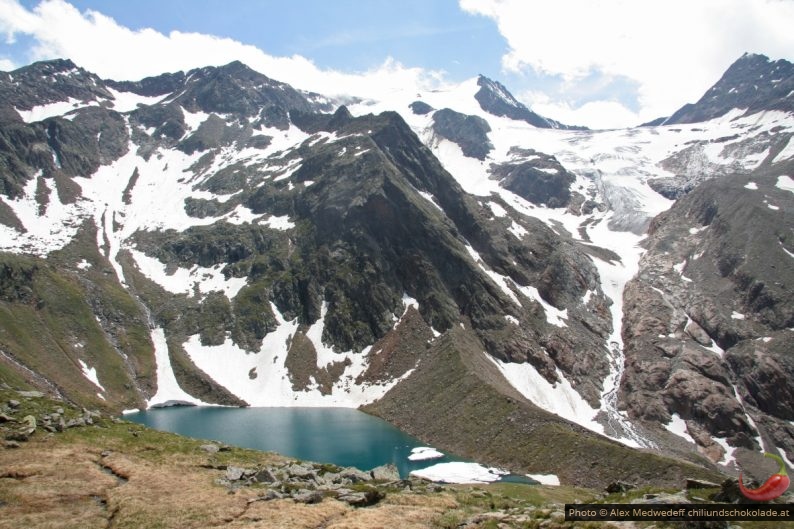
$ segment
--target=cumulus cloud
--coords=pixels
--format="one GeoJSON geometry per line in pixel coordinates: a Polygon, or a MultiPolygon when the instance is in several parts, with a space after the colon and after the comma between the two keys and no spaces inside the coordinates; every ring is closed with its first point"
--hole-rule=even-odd
{"type": "Polygon", "coordinates": [[[544,92],[532,91],[526,91],[517,96],[532,108],[538,114],[551,117],[556,120],[569,125],[584,125],[595,128],[606,129],[620,128],[640,124],[642,119],[639,113],[631,110],[618,101],[596,100],[577,105],[570,102],[554,99],[544,92]]]}
{"type": "MultiPolygon", "coordinates": [[[[575,87],[577,81],[595,74],[624,77],[636,81],[640,120],[648,120],[671,113],[686,102],[694,102],[717,80],[728,66],[745,52],[763,53],[773,58],[794,59],[794,2],[786,0],[656,0],[639,2],[635,0],[459,0],[461,8],[468,12],[492,18],[510,46],[501,63],[505,70],[519,72],[531,67],[536,73],[562,77],[568,87],[575,87]]],[[[619,112],[628,118],[632,112],[616,101],[591,102],[575,105],[580,110],[597,110],[619,112]]],[[[562,109],[571,106],[564,91],[555,105],[562,109]]]]}
{"type": "Polygon", "coordinates": [[[113,19],[93,10],[82,12],[64,0],[44,0],[29,11],[16,0],[0,0],[0,31],[8,41],[20,34],[32,36],[36,43],[32,50],[31,61],[62,57],[70,58],[77,64],[103,77],[118,80],[137,80],[148,76],[206,66],[219,66],[238,60],[271,77],[303,89],[321,90],[328,95],[352,94],[371,98],[390,86],[404,86],[409,83],[419,86],[434,86],[440,78],[439,73],[404,66],[390,58],[374,70],[358,73],[346,73],[321,69],[303,56],[279,57],[270,55],[256,47],[231,39],[204,34],[173,31],[166,35],[152,29],[132,30],[119,24],[113,19]]]}

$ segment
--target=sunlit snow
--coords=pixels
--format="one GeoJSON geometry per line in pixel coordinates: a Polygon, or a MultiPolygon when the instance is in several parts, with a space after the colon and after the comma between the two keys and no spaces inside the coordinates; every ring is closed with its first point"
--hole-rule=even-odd
{"type": "Polygon", "coordinates": [[[317,387],[300,390],[294,390],[289,371],[285,364],[290,342],[298,330],[297,320],[286,321],[275,305],[271,304],[271,309],[276,318],[277,328],[266,335],[259,350],[255,352],[248,352],[233,343],[229,336],[221,346],[203,346],[198,335],[192,336],[182,345],[193,362],[216,381],[253,406],[297,406],[320,407],[324,406],[357,407],[379,399],[395,385],[414,371],[410,370],[401,377],[382,384],[356,384],[355,380],[367,369],[369,347],[360,353],[336,353],[322,342],[322,331],[327,305],[324,310],[323,315],[307,334],[318,350],[318,365],[349,360],[349,364],[328,395],[323,395],[317,387]]]}
{"type": "Polygon", "coordinates": [[[230,299],[234,298],[242,287],[246,285],[246,278],[225,277],[222,271],[224,265],[217,265],[211,268],[194,265],[190,269],[177,267],[168,273],[166,265],[157,259],[149,256],[135,249],[129,249],[140,271],[147,277],[171,293],[193,295],[196,291],[201,294],[205,294],[215,291],[221,291],[230,299]]]}
{"type": "Polygon", "coordinates": [[[696,444],[694,440],[689,433],[685,422],[677,413],[673,413],[670,423],[663,425],[667,430],[676,435],[685,439],[691,443],[696,444]]]}
{"type": "Polygon", "coordinates": [[[157,379],[157,392],[147,403],[147,407],[167,406],[181,404],[208,405],[185,392],[179,385],[174,374],[170,361],[169,352],[164,330],[161,328],[156,328],[151,331],[151,338],[154,345],[157,379]]]}
{"type": "Polygon", "coordinates": [[[424,469],[411,471],[410,475],[436,482],[461,484],[488,483],[497,481],[509,472],[499,469],[486,467],[477,463],[455,462],[450,462],[446,463],[441,463],[428,467],[424,469]]]}
{"type": "Polygon", "coordinates": [[[794,157],[794,136],[789,138],[787,145],[778,153],[771,163],[777,163],[794,157]]]}
{"type": "Polygon", "coordinates": [[[444,457],[443,453],[431,447],[416,447],[411,450],[411,453],[408,457],[409,460],[414,461],[429,460],[436,459],[444,457]]]}
{"type": "Polygon", "coordinates": [[[83,360],[77,359],[80,365],[84,376],[104,392],[105,388],[100,384],[97,373],[96,368],[92,368],[87,365],[83,360]]]}
{"type": "Polygon", "coordinates": [[[725,466],[735,463],[735,457],[734,453],[736,448],[729,445],[726,438],[712,437],[713,440],[721,446],[724,450],[724,454],[722,458],[718,463],[725,466]]]}
{"type": "Polygon", "coordinates": [[[794,193],[794,181],[791,177],[786,175],[783,175],[778,177],[776,184],[776,187],[780,188],[780,189],[794,193]]]}
{"type": "Polygon", "coordinates": [[[547,380],[529,363],[516,363],[504,362],[486,354],[486,358],[493,362],[499,370],[510,383],[516,389],[530,401],[541,409],[572,421],[600,434],[604,434],[604,427],[594,420],[599,410],[589,405],[573,388],[562,372],[557,370],[558,382],[552,383],[547,380]]]}
{"type": "Polygon", "coordinates": [[[538,482],[543,485],[550,486],[560,486],[560,481],[558,476],[554,474],[526,474],[526,476],[538,482]]]}
{"type": "Polygon", "coordinates": [[[74,98],[70,98],[69,100],[50,103],[34,107],[29,110],[15,109],[26,123],[38,122],[51,117],[60,116],[83,106],[96,105],[99,103],[93,101],[86,103],[74,98]]]}
{"type": "Polygon", "coordinates": [[[152,97],[148,96],[144,96],[130,92],[121,92],[109,87],[107,88],[113,96],[113,109],[119,112],[126,112],[134,110],[139,106],[142,105],[146,106],[155,104],[168,96],[156,96],[152,97]]]}

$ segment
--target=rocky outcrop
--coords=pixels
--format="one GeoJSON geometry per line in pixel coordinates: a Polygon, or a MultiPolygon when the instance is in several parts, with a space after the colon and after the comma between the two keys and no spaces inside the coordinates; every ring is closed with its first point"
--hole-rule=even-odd
{"type": "Polygon", "coordinates": [[[553,208],[567,207],[572,197],[570,188],[576,178],[553,156],[530,149],[522,149],[513,147],[510,152],[511,158],[510,162],[499,164],[492,164],[490,170],[491,178],[499,180],[501,186],[513,192],[532,203],[553,208]]]}
{"type": "Polygon", "coordinates": [[[438,136],[457,144],[462,149],[463,155],[480,160],[484,160],[493,147],[486,134],[491,131],[490,127],[484,119],[477,116],[466,115],[446,108],[433,113],[433,132],[438,136]]]}
{"type": "Polygon", "coordinates": [[[422,101],[415,101],[408,106],[414,114],[419,115],[425,115],[430,113],[434,111],[434,108],[428,104],[422,101]]]}

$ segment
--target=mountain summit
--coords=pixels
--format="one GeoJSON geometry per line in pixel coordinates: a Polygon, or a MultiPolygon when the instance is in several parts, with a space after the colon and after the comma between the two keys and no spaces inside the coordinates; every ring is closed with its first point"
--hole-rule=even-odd
{"type": "Polygon", "coordinates": [[[543,117],[532,111],[519,101],[500,83],[481,75],[477,78],[477,84],[480,88],[475,97],[484,111],[496,116],[503,116],[512,119],[522,121],[539,128],[547,128],[577,130],[584,130],[584,127],[571,126],[562,124],[554,120],[543,117]]]}
{"type": "Polygon", "coordinates": [[[720,117],[733,109],[745,109],[747,115],[766,110],[774,110],[790,113],[794,112],[794,64],[782,59],[774,61],[763,55],[757,54],[745,54],[731,65],[718,82],[709,89],[697,103],[685,105],[666,120],[664,124],[677,124],[701,122],[720,117]]]}

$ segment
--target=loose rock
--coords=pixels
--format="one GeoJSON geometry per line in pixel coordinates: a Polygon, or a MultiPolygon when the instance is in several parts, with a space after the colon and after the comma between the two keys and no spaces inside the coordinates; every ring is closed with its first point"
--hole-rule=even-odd
{"type": "Polygon", "coordinates": [[[269,469],[265,468],[257,472],[254,476],[254,480],[261,483],[272,483],[277,481],[277,479],[273,472],[269,469]]]}
{"type": "Polygon", "coordinates": [[[17,392],[21,397],[28,398],[42,398],[44,397],[44,393],[37,391],[19,391],[17,392]]]}
{"type": "Polygon", "coordinates": [[[701,480],[690,478],[686,478],[686,489],[690,490],[693,489],[719,488],[720,486],[719,484],[703,480],[701,480]]]}
{"type": "Polygon", "coordinates": [[[353,467],[349,467],[344,469],[339,473],[342,478],[348,478],[351,482],[356,483],[368,481],[372,479],[371,475],[353,467]]]}
{"type": "Polygon", "coordinates": [[[605,489],[607,493],[617,493],[626,492],[634,488],[634,485],[625,482],[619,481],[611,483],[605,489]]]}
{"type": "Polygon", "coordinates": [[[370,476],[375,480],[386,481],[396,481],[400,479],[399,471],[395,465],[391,464],[387,464],[372,469],[370,472],[370,476]]]}
{"type": "Polygon", "coordinates": [[[313,504],[320,503],[323,499],[323,494],[318,491],[300,490],[292,495],[293,500],[298,503],[313,504]]]}
{"type": "Polygon", "coordinates": [[[377,489],[373,488],[365,491],[356,492],[345,490],[337,496],[337,500],[345,502],[354,507],[361,507],[370,506],[375,504],[385,497],[385,495],[377,489]]]}
{"type": "Polygon", "coordinates": [[[243,478],[244,472],[245,474],[245,469],[238,467],[230,466],[226,469],[225,478],[229,481],[237,481],[243,478]]]}

